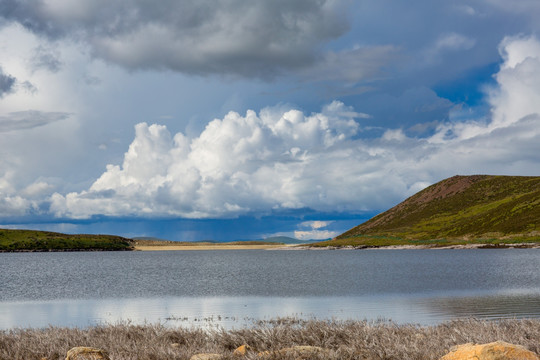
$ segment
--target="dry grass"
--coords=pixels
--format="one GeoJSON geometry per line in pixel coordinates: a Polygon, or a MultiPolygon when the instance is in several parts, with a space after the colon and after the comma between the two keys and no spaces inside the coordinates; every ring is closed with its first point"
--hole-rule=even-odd
{"type": "MultiPolygon", "coordinates": [[[[188,359],[196,353],[209,352],[224,354],[224,359],[234,359],[233,350],[244,343],[260,351],[272,351],[296,345],[309,345],[322,347],[330,350],[328,354],[319,356],[326,359],[398,359],[402,360],[411,359],[425,360],[441,358],[454,345],[471,342],[476,343],[486,343],[500,340],[524,346],[533,352],[540,353],[540,320],[512,320],[494,321],[462,320],[429,327],[410,325],[399,325],[388,322],[337,321],[306,321],[288,318],[258,323],[252,327],[235,330],[184,328],[170,328],[160,325],[134,325],[126,324],[94,327],[86,329],[58,328],[54,327],[43,329],[18,329],[0,332],[0,359],[45,359],[52,360],[63,359],[70,348],[77,346],[87,346],[100,348],[108,352],[112,360],[135,359],[155,360],[162,359],[188,359]]],[[[274,359],[287,359],[287,355],[274,355],[274,359]]],[[[257,359],[256,353],[252,353],[247,359],[257,359]]]]}

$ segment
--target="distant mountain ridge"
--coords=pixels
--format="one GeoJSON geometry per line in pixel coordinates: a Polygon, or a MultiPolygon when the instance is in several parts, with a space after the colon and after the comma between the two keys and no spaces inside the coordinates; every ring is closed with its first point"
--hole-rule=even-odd
{"type": "Polygon", "coordinates": [[[520,238],[529,241],[540,241],[540,177],[475,175],[473,176],[455,176],[441,181],[417,193],[396,206],[378,215],[366,222],[344,233],[332,241],[362,237],[393,237],[403,239],[430,240],[437,239],[458,239],[462,240],[520,238]]]}

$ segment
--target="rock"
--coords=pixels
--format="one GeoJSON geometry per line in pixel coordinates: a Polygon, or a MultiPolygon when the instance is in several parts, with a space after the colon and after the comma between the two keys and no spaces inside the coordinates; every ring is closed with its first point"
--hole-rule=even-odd
{"type": "Polygon", "coordinates": [[[485,344],[466,344],[457,346],[451,349],[451,351],[439,360],[540,360],[540,358],[534,353],[521,346],[511,344],[501,341],[485,344]]]}
{"type": "Polygon", "coordinates": [[[110,360],[108,354],[104,351],[100,349],[88,347],[74,347],[67,352],[66,360],[110,360]]]}
{"type": "Polygon", "coordinates": [[[215,353],[203,353],[199,354],[196,354],[191,357],[190,360],[219,360],[223,357],[219,354],[215,353]]]}
{"type": "Polygon", "coordinates": [[[233,355],[236,356],[245,356],[248,352],[252,350],[252,348],[248,345],[241,345],[241,346],[234,350],[233,355]]]}

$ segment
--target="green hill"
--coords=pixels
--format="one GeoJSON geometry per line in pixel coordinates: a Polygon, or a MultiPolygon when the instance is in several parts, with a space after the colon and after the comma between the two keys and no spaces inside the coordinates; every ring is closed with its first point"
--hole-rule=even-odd
{"type": "Polygon", "coordinates": [[[420,245],[424,244],[441,246],[476,243],[496,244],[505,243],[540,242],[540,177],[502,176],[474,175],[476,176],[455,176],[444,180],[421,191],[389,210],[329,241],[316,244],[320,246],[336,245],[369,246],[400,245],[420,245]]]}
{"type": "Polygon", "coordinates": [[[52,232],[37,231],[31,230],[20,230],[0,229],[0,252],[40,251],[95,251],[100,250],[104,251],[123,250],[132,250],[132,240],[117,236],[107,235],[70,235],[52,232]]]}

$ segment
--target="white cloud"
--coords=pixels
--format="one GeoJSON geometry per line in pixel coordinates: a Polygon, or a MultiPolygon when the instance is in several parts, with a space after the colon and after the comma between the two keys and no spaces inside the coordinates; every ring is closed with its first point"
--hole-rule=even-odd
{"type": "Polygon", "coordinates": [[[44,181],[38,181],[31,184],[25,188],[22,192],[23,195],[28,198],[37,197],[46,194],[48,195],[50,190],[53,189],[54,186],[44,181]]]}
{"type": "Polygon", "coordinates": [[[332,223],[334,221],[323,221],[317,220],[319,221],[308,221],[300,223],[300,226],[303,227],[309,227],[315,230],[318,229],[325,227],[326,227],[332,223]]]}
{"type": "Polygon", "coordinates": [[[441,35],[436,39],[435,43],[430,46],[424,53],[424,58],[428,63],[441,62],[446,55],[451,52],[456,52],[469,50],[473,48],[476,44],[476,40],[459,33],[451,32],[453,33],[446,33],[441,35]]]}
{"type": "MultiPolygon", "coordinates": [[[[62,196],[57,194],[53,198],[53,209],[57,214],[78,217],[85,217],[99,213],[109,215],[133,214],[172,215],[188,217],[211,217],[232,216],[253,211],[267,211],[271,209],[298,208],[310,206],[311,198],[325,187],[330,179],[313,177],[319,170],[319,156],[337,158],[341,145],[347,143],[357,133],[359,125],[354,119],[363,116],[340,103],[334,102],[325,107],[321,113],[305,115],[301,111],[276,108],[265,108],[258,114],[249,110],[245,116],[230,112],[225,118],[211,121],[197,138],[189,139],[180,133],[172,137],[165,126],[141,124],[136,125],[136,136],[124,158],[122,166],[109,165],[106,172],[86,191],[62,196]]],[[[319,194],[321,206],[332,206],[323,194],[319,194]]],[[[338,191],[335,196],[345,196],[338,191]]]]}
{"type": "Polygon", "coordinates": [[[323,230],[319,230],[303,231],[298,230],[294,232],[295,239],[296,238],[300,240],[320,240],[329,239],[334,237],[340,234],[340,232],[336,231],[323,230]]]}
{"type": "MultiPolygon", "coordinates": [[[[535,38],[508,38],[501,47],[505,61],[496,77],[499,87],[491,93],[493,121],[472,120],[464,123],[447,123],[439,125],[434,135],[428,138],[410,138],[399,129],[386,131],[381,138],[368,140],[356,138],[363,116],[340,102],[333,102],[320,112],[307,115],[297,110],[279,107],[263,109],[259,114],[249,110],[244,116],[232,112],[223,118],[210,122],[199,136],[191,139],[180,133],[172,136],[164,125],[137,124],[135,138],[126,154],[122,165],[109,165],[106,172],[86,191],[52,196],[52,209],[58,216],[87,217],[96,214],[115,216],[134,215],[140,216],[227,217],[251,213],[264,213],[272,210],[309,208],[319,211],[356,211],[385,208],[437,180],[458,173],[532,174],[540,163],[540,81],[536,81],[540,68],[540,48],[535,38]],[[514,51],[527,53],[516,58],[514,51]]],[[[309,223],[313,230],[299,232],[296,236],[302,238],[317,236],[332,237],[320,229],[325,223],[309,223]]]]}
{"type": "Polygon", "coordinates": [[[493,90],[490,97],[490,101],[493,111],[493,119],[490,129],[506,126],[526,116],[539,113],[540,95],[540,42],[534,37],[508,37],[503,40],[499,50],[504,61],[499,72],[496,77],[499,86],[493,90]]]}
{"type": "MultiPolygon", "coordinates": [[[[536,175],[540,163],[540,45],[535,37],[516,37],[503,40],[500,50],[504,61],[495,78],[498,85],[488,93],[492,109],[491,118],[439,124],[434,134],[426,138],[411,138],[400,129],[389,129],[379,138],[361,138],[362,122],[367,116],[335,100],[317,113],[308,114],[296,109],[281,106],[262,109],[259,113],[248,111],[243,115],[232,112],[221,119],[215,119],[197,136],[189,137],[181,133],[173,134],[163,125],[137,124],[135,136],[121,163],[108,165],[106,171],[85,190],[67,193],[46,178],[21,182],[24,176],[11,170],[24,163],[28,167],[48,166],[35,157],[30,166],[27,162],[36,152],[28,150],[28,154],[12,153],[5,147],[0,150],[0,216],[20,215],[44,208],[44,204],[51,203],[50,212],[60,217],[86,218],[96,215],[121,216],[177,216],[189,218],[219,218],[250,214],[266,214],[272,211],[307,208],[325,212],[353,212],[387,208],[431,183],[452,175],[480,173],[536,175]],[[59,191],[49,198],[51,191],[59,191]]],[[[307,224],[311,229],[300,229],[299,238],[332,237],[320,222],[307,224]]],[[[58,133],[64,122],[55,122],[35,130],[29,129],[23,132],[35,132],[35,139],[44,136],[38,130],[49,130],[58,133]]],[[[23,138],[5,136],[12,132],[0,134],[8,145],[23,138]]],[[[57,146],[49,141],[49,147],[57,146]]]]}
{"type": "Polygon", "coordinates": [[[324,229],[322,231],[321,229],[326,227],[333,223],[333,221],[308,221],[300,223],[298,227],[307,228],[311,228],[311,230],[298,230],[294,231],[294,237],[300,240],[320,240],[332,238],[338,235],[341,232],[324,229]]]}

